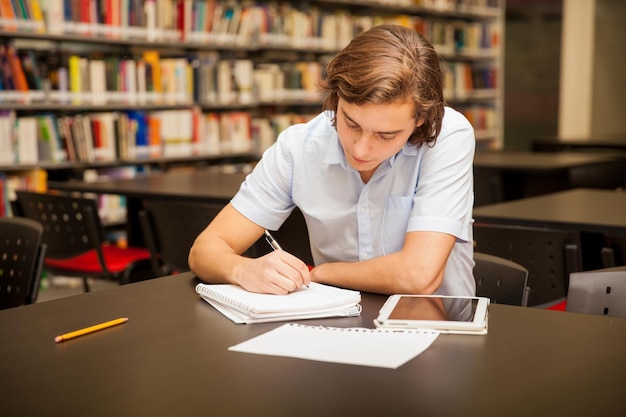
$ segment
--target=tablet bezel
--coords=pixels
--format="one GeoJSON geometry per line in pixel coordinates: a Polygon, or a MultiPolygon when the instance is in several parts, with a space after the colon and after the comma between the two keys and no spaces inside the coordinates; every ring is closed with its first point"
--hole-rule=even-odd
{"type": "Polygon", "coordinates": [[[404,329],[435,329],[440,331],[481,333],[482,334],[486,333],[487,329],[489,298],[483,297],[459,296],[425,295],[396,294],[389,297],[379,312],[378,316],[374,321],[375,326],[379,328],[404,329]],[[449,299],[472,299],[477,301],[476,307],[472,321],[436,320],[393,319],[389,318],[398,303],[402,297],[440,298],[449,299]]]}

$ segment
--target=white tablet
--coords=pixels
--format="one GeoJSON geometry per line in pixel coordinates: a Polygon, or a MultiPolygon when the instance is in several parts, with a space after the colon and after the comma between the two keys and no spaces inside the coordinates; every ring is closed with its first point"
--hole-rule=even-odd
{"type": "Polygon", "coordinates": [[[381,309],[378,316],[374,321],[375,327],[398,329],[435,329],[444,333],[456,333],[483,334],[487,333],[489,299],[484,297],[468,297],[429,295],[406,295],[399,294],[390,296],[381,309]]]}

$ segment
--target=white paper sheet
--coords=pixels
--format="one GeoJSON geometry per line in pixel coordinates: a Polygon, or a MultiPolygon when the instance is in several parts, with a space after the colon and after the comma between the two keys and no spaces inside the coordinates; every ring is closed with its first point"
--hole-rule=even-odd
{"type": "Polygon", "coordinates": [[[232,351],[266,355],[282,356],[320,361],[396,369],[424,351],[435,341],[439,334],[437,331],[425,330],[401,330],[321,327],[289,323],[229,348],[232,351]]]}

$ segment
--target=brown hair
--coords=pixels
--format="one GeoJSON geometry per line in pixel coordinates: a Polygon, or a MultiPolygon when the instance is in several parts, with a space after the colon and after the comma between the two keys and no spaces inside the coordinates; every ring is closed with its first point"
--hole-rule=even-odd
{"type": "Polygon", "coordinates": [[[439,58],[432,45],[420,34],[412,29],[395,25],[379,25],[357,36],[337,55],[328,64],[325,79],[320,82],[320,90],[328,95],[323,104],[323,111],[333,111],[336,116],[339,97],[356,105],[367,104],[386,104],[398,101],[409,101],[414,103],[416,125],[419,120],[424,119],[424,123],[415,129],[408,140],[410,144],[434,143],[440,132],[444,111],[444,106],[439,58]]]}

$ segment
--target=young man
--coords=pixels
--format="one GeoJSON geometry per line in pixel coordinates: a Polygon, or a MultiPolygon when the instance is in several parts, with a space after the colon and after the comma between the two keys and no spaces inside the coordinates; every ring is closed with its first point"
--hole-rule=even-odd
{"type": "Polygon", "coordinates": [[[252,292],[287,294],[312,281],[365,291],[383,293],[474,295],[472,228],[473,184],[472,169],[475,141],[472,127],[461,114],[444,106],[439,60],[432,46],[418,32],[398,26],[381,25],[359,35],[329,63],[322,90],[328,94],[322,113],[308,123],[291,126],[278,136],[277,143],[268,149],[233,199],[198,237],[190,252],[189,263],[192,270],[200,279],[215,283],[235,283],[252,292]],[[301,260],[279,249],[255,260],[239,256],[267,230],[277,230],[296,206],[302,211],[307,224],[315,267],[310,270],[301,260]]]}

